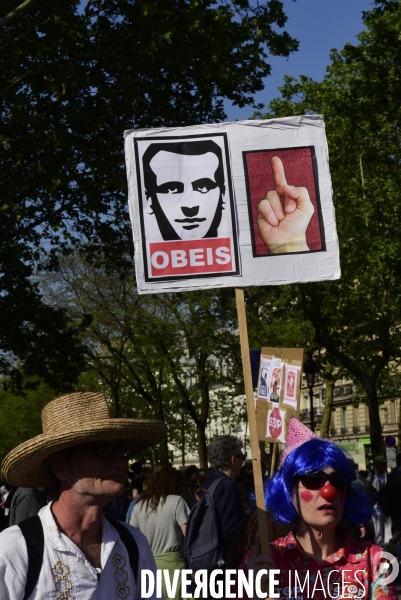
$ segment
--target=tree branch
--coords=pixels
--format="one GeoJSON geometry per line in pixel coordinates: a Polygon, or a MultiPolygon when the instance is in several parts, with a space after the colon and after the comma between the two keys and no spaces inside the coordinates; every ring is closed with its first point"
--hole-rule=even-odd
{"type": "Polygon", "coordinates": [[[2,19],[0,21],[0,30],[3,28],[15,19],[35,1],[36,0],[25,0],[25,2],[24,2],[11,12],[2,19]]]}
{"type": "Polygon", "coordinates": [[[0,97],[4,96],[10,91],[19,85],[22,81],[34,73],[33,69],[30,69],[25,73],[21,76],[16,79],[10,84],[0,92],[0,97]]]}

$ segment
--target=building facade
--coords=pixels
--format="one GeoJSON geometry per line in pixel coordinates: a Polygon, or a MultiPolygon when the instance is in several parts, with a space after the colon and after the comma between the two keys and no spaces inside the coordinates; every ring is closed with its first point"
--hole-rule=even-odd
{"type": "MultiPolygon", "coordinates": [[[[330,426],[329,439],[338,444],[353,458],[359,469],[368,470],[372,467],[373,459],[371,451],[369,414],[365,395],[362,389],[351,381],[344,378],[335,382],[333,393],[333,408],[330,426]]],[[[400,413],[399,396],[395,387],[387,390],[380,390],[379,395],[380,409],[379,407],[383,437],[394,436],[398,442],[399,415],[400,413]]],[[[317,376],[313,390],[313,406],[315,426],[315,431],[319,434],[326,398],[326,386],[324,380],[317,376]]],[[[311,423],[309,389],[303,375],[301,389],[300,420],[309,427],[311,423]]],[[[395,467],[395,457],[397,452],[396,448],[387,449],[388,467],[395,467]]]]}

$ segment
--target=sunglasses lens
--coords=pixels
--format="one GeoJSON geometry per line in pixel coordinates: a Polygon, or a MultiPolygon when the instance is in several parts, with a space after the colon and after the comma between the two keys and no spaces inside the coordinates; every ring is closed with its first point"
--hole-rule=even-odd
{"type": "Polygon", "coordinates": [[[333,486],[339,491],[344,491],[348,486],[348,485],[344,480],[344,475],[339,472],[334,472],[327,477],[331,484],[333,486]]]}
{"type": "Polygon", "coordinates": [[[300,481],[304,487],[309,490],[318,490],[323,486],[327,479],[327,475],[321,472],[312,474],[300,476],[300,481]]]}

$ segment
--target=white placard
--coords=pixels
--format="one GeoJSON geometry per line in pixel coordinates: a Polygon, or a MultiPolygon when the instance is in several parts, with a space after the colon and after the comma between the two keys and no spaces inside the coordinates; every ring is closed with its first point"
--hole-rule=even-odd
{"type": "Polygon", "coordinates": [[[134,238],[136,275],[139,293],[144,293],[258,285],[272,285],[336,279],[340,277],[339,255],[324,125],[321,115],[310,115],[281,119],[245,121],[177,128],[131,130],[124,133],[129,195],[129,206],[134,238]]]}
{"type": "Polygon", "coordinates": [[[299,378],[301,374],[301,369],[299,366],[295,366],[286,364],[284,371],[284,383],[283,404],[286,404],[297,410],[298,406],[297,396],[298,392],[299,382],[299,378]]]}
{"type": "Polygon", "coordinates": [[[258,397],[267,401],[269,400],[269,391],[270,371],[272,360],[261,356],[260,369],[259,383],[258,388],[258,397]]]}
{"type": "Polygon", "coordinates": [[[270,371],[269,384],[269,400],[274,404],[278,404],[280,399],[280,393],[282,384],[283,372],[284,363],[282,362],[280,358],[275,358],[273,355],[272,359],[272,363],[270,371]]]}

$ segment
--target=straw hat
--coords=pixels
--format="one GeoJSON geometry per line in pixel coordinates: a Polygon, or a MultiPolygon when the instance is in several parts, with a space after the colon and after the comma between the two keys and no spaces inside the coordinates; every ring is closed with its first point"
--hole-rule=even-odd
{"type": "Polygon", "coordinates": [[[43,433],[31,439],[24,442],[12,450],[5,458],[2,464],[1,478],[13,486],[32,487],[52,485],[45,462],[46,458],[56,452],[70,447],[93,441],[114,441],[120,439],[132,444],[134,454],[155,444],[165,437],[167,429],[164,423],[157,420],[139,420],[124,418],[110,418],[108,405],[105,396],[100,393],[73,393],[55,399],[47,404],[43,409],[41,415],[43,433]]]}

